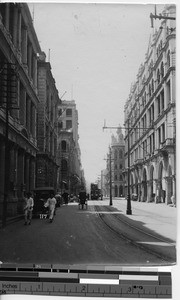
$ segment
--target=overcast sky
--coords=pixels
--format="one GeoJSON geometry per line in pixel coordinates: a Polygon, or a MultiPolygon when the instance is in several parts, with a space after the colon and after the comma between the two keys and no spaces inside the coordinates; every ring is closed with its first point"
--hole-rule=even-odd
{"type": "MultiPolygon", "coordinates": [[[[154,13],[154,5],[150,4],[126,4],[116,3],[112,4],[94,3],[38,3],[30,4],[30,9],[34,16],[34,25],[41,48],[45,53],[52,66],[52,71],[60,97],[66,92],[62,100],[75,100],[79,116],[79,130],[82,166],[85,173],[85,177],[88,182],[94,182],[106,164],[105,160],[109,145],[111,141],[111,134],[117,131],[107,130],[103,131],[104,119],[107,126],[123,126],[124,120],[124,105],[129,95],[131,84],[136,80],[136,76],[141,63],[144,63],[145,56],[152,31],[150,19],[150,12],[154,13]]],[[[164,5],[157,5],[157,13],[161,13],[164,5]]],[[[159,21],[155,21],[155,27],[159,27],[159,21]]]]}

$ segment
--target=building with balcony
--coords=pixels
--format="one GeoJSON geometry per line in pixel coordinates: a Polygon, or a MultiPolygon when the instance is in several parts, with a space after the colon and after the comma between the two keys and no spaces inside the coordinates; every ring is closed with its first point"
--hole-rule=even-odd
{"type": "Polygon", "coordinates": [[[37,145],[36,125],[37,111],[39,101],[37,91],[37,67],[38,55],[41,51],[39,43],[33,26],[31,17],[27,3],[0,3],[0,96],[0,174],[1,178],[0,183],[0,215],[2,216],[4,207],[6,216],[12,216],[22,210],[22,200],[24,196],[24,192],[32,190],[35,186],[35,162],[36,154],[38,150],[37,145]]]}
{"type": "Polygon", "coordinates": [[[50,63],[46,61],[46,56],[42,51],[39,55],[38,64],[38,92],[39,100],[38,109],[37,132],[37,138],[38,152],[36,158],[36,187],[46,187],[44,186],[54,187],[55,191],[57,188],[57,173],[58,169],[57,158],[57,123],[58,119],[57,110],[58,105],[60,105],[61,101],[59,97],[54,78],[53,77],[50,63]]]}
{"type": "MultiPolygon", "coordinates": [[[[132,85],[129,96],[125,104],[124,110],[125,114],[125,125],[126,129],[125,138],[125,158],[126,178],[127,180],[128,156],[130,160],[130,192],[138,195],[138,201],[144,201],[163,202],[167,204],[175,203],[176,199],[176,127],[176,110],[175,105],[176,101],[175,84],[176,76],[175,78],[176,46],[176,21],[171,19],[166,18],[162,20],[160,28],[154,32],[150,41],[144,62],[140,67],[137,75],[136,82],[132,85]]],[[[162,15],[168,17],[175,17],[175,5],[166,5],[162,15]]]]}
{"type": "Polygon", "coordinates": [[[79,145],[78,124],[78,112],[76,108],[75,100],[69,101],[64,100],[58,107],[58,162],[60,167],[58,174],[58,187],[60,191],[67,190],[71,194],[78,194],[80,187],[85,185],[84,173],[82,169],[81,160],[81,153],[79,145]]]}

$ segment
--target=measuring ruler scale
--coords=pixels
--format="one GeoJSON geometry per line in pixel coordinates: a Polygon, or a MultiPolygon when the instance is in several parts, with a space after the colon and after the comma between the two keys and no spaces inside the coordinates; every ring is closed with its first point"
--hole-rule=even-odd
{"type": "Polygon", "coordinates": [[[28,271],[27,268],[15,271],[7,271],[6,269],[0,268],[0,294],[22,294],[66,296],[100,297],[139,298],[172,298],[171,272],[167,271],[157,271],[152,268],[142,268],[141,271],[136,269],[119,268],[119,271],[106,268],[102,271],[91,268],[78,270],[81,272],[76,272],[74,268],[65,270],[59,269],[50,269],[50,271],[28,271]]]}

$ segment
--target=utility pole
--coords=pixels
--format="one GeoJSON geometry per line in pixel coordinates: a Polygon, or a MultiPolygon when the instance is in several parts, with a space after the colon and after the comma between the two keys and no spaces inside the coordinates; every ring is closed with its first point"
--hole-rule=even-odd
{"type": "Polygon", "coordinates": [[[112,206],[113,205],[112,200],[112,168],[111,161],[112,163],[111,154],[111,147],[108,149],[110,150],[109,154],[109,158],[110,170],[110,200],[109,205],[112,206]]]}
{"type": "Polygon", "coordinates": [[[155,12],[153,15],[152,13],[150,14],[151,24],[151,28],[155,27],[154,26],[153,22],[154,20],[152,19],[156,19],[155,20],[157,19],[162,20],[176,20],[176,18],[175,17],[171,17],[167,16],[161,14],[157,15],[156,10],[156,4],[155,7],[155,12]]]}
{"type": "Polygon", "coordinates": [[[129,129],[129,119],[127,120],[128,124],[128,129],[127,127],[128,132],[127,136],[128,140],[128,183],[127,198],[127,208],[126,213],[127,215],[131,215],[132,213],[131,206],[130,191],[130,144],[129,129]]]}

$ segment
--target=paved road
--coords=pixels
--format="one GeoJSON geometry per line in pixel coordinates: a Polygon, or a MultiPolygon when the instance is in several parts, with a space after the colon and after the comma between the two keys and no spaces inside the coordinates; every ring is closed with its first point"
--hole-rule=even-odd
{"type": "MultiPolygon", "coordinates": [[[[24,221],[19,221],[0,230],[0,261],[6,262],[25,263],[37,263],[83,264],[110,264],[133,265],[131,264],[144,265],[163,264],[162,259],[145,251],[129,241],[125,239],[107,227],[101,217],[103,215],[98,213],[95,208],[96,203],[89,200],[88,210],[79,210],[77,204],[73,204],[65,205],[58,209],[54,221],[50,224],[47,219],[33,219],[31,226],[24,226],[24,221]]],[[[107,203],[101,201],[101,206],[107,203]]],[[[134,232],[133,235],[140,234],[134,232]]],[[[113,220],[109,219],[111,223],[113,220]]]]}

